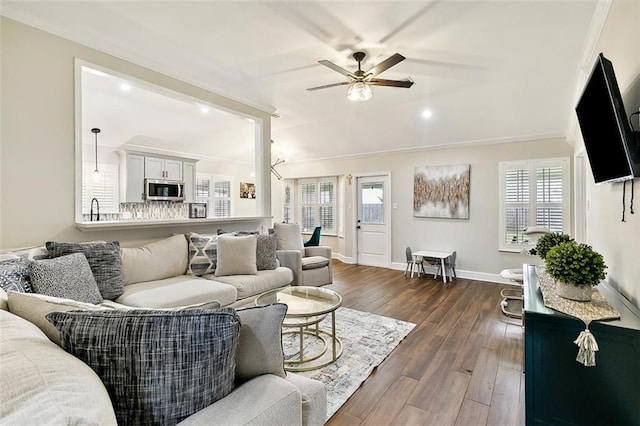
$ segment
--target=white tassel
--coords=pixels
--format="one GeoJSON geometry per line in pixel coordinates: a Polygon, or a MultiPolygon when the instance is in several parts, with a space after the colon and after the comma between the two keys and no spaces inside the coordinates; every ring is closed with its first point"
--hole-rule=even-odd
{"type": "Polygon", "coordinates": [[[574,342],[579,348],[578,354],[576,360],[585,366],[589,367],[596,365],[595,360],[595,352],[599,350],[598,345],[594,337],[591,333],[587,327],[585,330],[580,333],[580,334],[574,342]]]}

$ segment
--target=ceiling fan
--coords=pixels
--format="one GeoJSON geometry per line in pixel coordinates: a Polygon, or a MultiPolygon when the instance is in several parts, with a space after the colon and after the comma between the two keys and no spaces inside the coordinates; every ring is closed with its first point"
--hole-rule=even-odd
{"type": "Polygon", "coordinates": [[[373,94],[370,86],[386,86],[393,87],[410,88],[414,83],[411,79],[397,80],[393,80],[374,78],[377,75],[397,64],[405,59],[405,57],[397,53],[393,55],[366,71],[361,70],[361,63],[366,55],[364,52],[355,52],[352,57],[358,62],[358,70],[353,73],[327,60],[322,60],[318,62],[332,69],[347,77],[348,81],[310,88],[306,89],[310,91],[344,85],[349,85],[347,96],[348,99],[354,101],[365,101],[371,99],[373,94]]]}

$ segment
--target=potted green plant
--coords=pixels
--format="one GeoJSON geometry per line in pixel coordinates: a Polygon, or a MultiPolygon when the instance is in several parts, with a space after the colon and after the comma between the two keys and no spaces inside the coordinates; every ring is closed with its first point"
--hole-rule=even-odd
{"type": "Polygon", "coordinates": [[[536,253],[541,259],[545,259],[549,250],[554,247],[560,244],[567,242],[573,241],[571,237],[567,234],[553,232],[555,233],[548,233],[541,236],[537,241],[535,249],[536,253]]]}
{"type": "Polygon", "coordinates": [[[556,294],[567,299],[582,301],[590,301],[593,287],[605,278],[605,271],[607,267],[601,254],[593,250],[591,246],[573,241],[568,241],[553,247],[547,252],[545,261],[546,267],[546,272],[556,280],[556,294]]]}

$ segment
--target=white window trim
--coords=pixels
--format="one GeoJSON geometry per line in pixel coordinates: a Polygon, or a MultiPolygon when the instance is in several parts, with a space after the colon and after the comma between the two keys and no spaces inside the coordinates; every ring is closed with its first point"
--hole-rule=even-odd
{"type": "Polygon", "coordinates": [[[563,232],[569,234],[571,221],[570,214],[570,205],[571,201],[570,186],[570,160],[568,157],[553,158],[500,162],[499,165],[499,226],[498,245],[499,251],[510,252],[520,252],[532,248],[534,244],[506,244],[506,206],[505,193],[506,189],[505,174],[507,170],[517,168],[529,168],[529,175],[530,194],[529,201],[529,226],[535,226],[536,204],[536,191],[535,170],[539,167],[549,167],[561,165],[563,169],[562,208],[563,232]]]}

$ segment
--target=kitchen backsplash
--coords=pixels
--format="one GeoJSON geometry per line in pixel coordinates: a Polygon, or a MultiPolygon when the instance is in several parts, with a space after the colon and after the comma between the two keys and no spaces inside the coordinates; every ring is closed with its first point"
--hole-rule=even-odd
{"type": "MultiPolygon", "coordinates": [[[[120,213],[108,214],[100,214],[100,221],[132,220],[159,220],[188,219],[188,204],[184,203],[177,203],[165,201],[155,201],[144,203],[120,203],[120,213]]],[[[90,215],[86,214],[82,216],[84,221],[91,221],[90,215]]]]}

